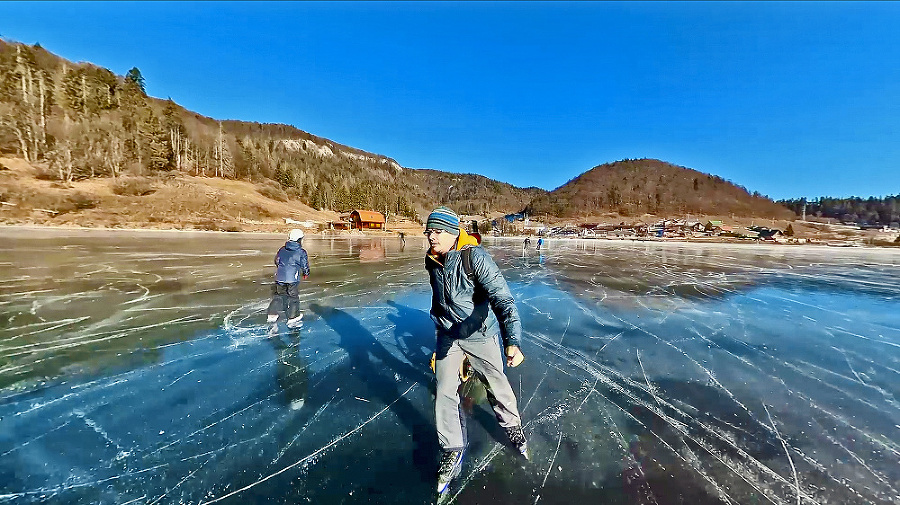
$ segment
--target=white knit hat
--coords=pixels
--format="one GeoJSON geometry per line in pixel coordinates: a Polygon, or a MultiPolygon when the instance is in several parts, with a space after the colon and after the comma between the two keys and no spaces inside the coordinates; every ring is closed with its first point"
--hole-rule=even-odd
{"type": "Polygon", "coordinates": [[[304,234],[303,230],[299,229],[292,229],[289,234],[289,240],[292,241],[300,241],[303,237],[304,239],[304,234]]]}

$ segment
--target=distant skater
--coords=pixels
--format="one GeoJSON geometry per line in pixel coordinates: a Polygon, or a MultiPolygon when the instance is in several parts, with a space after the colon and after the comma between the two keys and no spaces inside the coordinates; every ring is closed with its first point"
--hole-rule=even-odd
{"type": "Polygon", "coordinates": [[[401,243],[402,246],[405,246],[406,243],[405,234],[404,232],[399,232],[399,236],[401,243]]]}
{"type": "Polygon", "coordinates": [[[310,273],[307,251],[302,248],[301,242],[305,233],[299,229],[292,229],[289,234],[289,239],[279,250],[275,256],[276,274],[275,282],[272,288],[272,299],[267,310],[267,322],[271,324],[277,322],[280,314],[284,314],[287,326],[291,328],[298,326],[302,319],[299,306],[299,283],[301,275],[303,280],[307,279],[310,273]]]}
{"type": "Polygon", "coordinates": [[[542,237],[538,239],[536,248],[539,252],[541,249],[543,244],[543,240],[542,237]]]}
{"type": "Polygon", "coordinates": [[[524,241],[523,248],[523,249],[527,249],[530,245],[531,241],[530,242],[530,237],[526,237],[524,241]]]}

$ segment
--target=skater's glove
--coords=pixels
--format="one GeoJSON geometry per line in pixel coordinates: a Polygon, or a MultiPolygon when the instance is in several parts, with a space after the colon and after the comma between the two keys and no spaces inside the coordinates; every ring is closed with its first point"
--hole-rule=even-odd
{"type": "Polygon", "coordinates": [[[508,346],[506,348],[507,366],[512,367],[516,367],[520,365],[524,360],[524,355],[520,350],[518,346],[508,346]]]}
{"type": "Polygon", "coordinates": [[[303,280],[309,279],[308,278],[309,276],[308,275],[304,275],[302,276],[303,280]]]}

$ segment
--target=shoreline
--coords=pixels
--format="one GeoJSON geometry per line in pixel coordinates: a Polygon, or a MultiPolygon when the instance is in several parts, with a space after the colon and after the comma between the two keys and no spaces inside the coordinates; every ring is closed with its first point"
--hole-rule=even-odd
{"type": "MultiPolygon", "coordinates": [[[[740,240],[692,239],[688,240],[676,239],[639,239],[623,238],[619,239],[595,238],[545,238],[544,248],[548,248],[547,244],[555,242],[560,243],[575,242],[580,245],[594,244],[613,245],[619,243],[626,243],[630,245],[646,244],[651,245],[729,246],[740,248],[754,247],[776,250],[782,250],[849,251],[883,251],[900,253],[900,247],[873,245],[841,245],[822,243],[777,243],[760,241],[740,240]]],[[[491,237],[491,240],[514,241],[521,242],[526,236],[517,237],[507,236],[505,237],[491,237]]],[[[529,246],[529,250],[535,250],[534,237],[532,237],[532,245],[529,246]]]]}
{"type": "MultiPolygon", "coordinates": [[[[782,243],[743,239],[710,237],[685,239],[645,237],[639,238],[597,238],[575,237],[544,237],[545,243],[608,244],[620,243],[722,245],[767,247],[774,248],[830,250],[861,250],[900,251],[900,246],[869,244],[862,244],[855,242],[828,241],[788,243],[782,243]]],[[[66,232],[91,233],[96,232],[142,234],[165,234],[185,236],[197,234],[208,236],[245,235],[279,237],[285,236],[291,227],[285,227],[285,231],[235,231],[165,228],[103,227],[91,227],[72,225],[58,225],[14,224],[0,223],[0,235],[6,230],[13,230],[17,232],[40,232],[59,233],[66,232]]],[[[351,231],[343,230],[305,231],[308,238],[373,239],[399,239],[399,232],[407,233],[407,240],[413,240],[408,229],[398,230],[387,230],[381,231],[368,230],[362,231],[357,230],[351,231]]],[[[520,242],[529,237],[536,242],[535,236],[525,235],[509,235],[505,236],[484,236],[485,241],[520,242]]]]}

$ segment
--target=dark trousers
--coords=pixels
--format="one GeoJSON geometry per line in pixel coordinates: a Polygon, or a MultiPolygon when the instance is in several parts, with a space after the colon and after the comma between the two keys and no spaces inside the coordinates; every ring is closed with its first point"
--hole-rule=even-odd
{"type": "Polygon", "coordinates": [[[299,300],[299,283],[285,283],[275,282],[272,287],[272,299],[267,310],[267,315],[275,315],[284,314],[285,319],[288,320],[295,318],[300,313],[299,300]]]}

